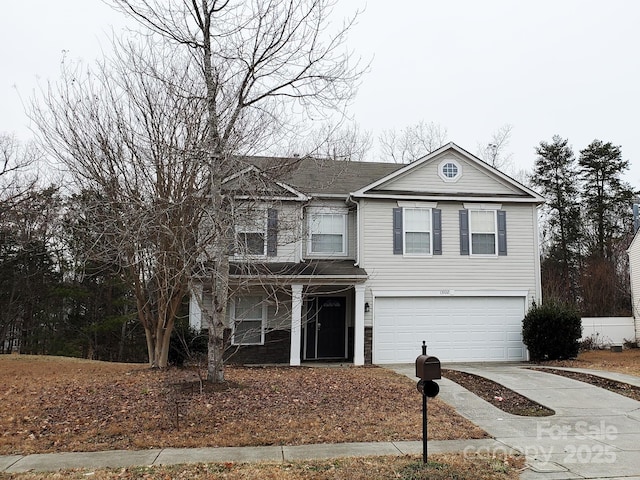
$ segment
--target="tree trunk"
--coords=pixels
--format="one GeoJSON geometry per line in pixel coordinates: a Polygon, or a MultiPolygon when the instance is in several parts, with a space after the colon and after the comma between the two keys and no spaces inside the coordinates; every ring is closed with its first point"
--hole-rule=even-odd
{"type": "Polygon", "coordinates": [[[155,346],[152,332],[145,323],[144,327],[146,340],[147,345],[149,366],[156,369],[157,365],[155,362],[155,346]]]}
{"type": "Polygon", "coordinates": [[[220,383],[224,382],[224,361],[223,357],[224,353],[224,324],[221,320],[219,315],[214,311],[210,322],[208,344],[208,357],[207,380],[212,383],[220,383]]]}
{"type": "Polygon", "coordinates": [[[125,341],[127,333],[126,326],[127,328],[127,320],[126,320],[122,322],[121,333],[118,348],[118,354],[117,361],[122,363],[124,355],[125,341]]]}
{"type": "Polygon", "coordinates": [[[209,326],[208,353],[208,362],[207,381],[214,383],[220,383],[224,382],[224,352],[225,348],[224,335],[225,324],[228,296],[229,260],[225,252],[220,247],[216,259],[216,267],[214,271],[214,278],[212,279],[213,291],[213,306],[209,326]]]}
{"type": "Polygon", "coordinates": [[[168,367],[168,355],[172,326],[172,322],[165,326],[159,324],[156,330],[156,334],[153,340],[153,360],[152,367],[163,369],[168,367]]]}
{"type": "Polygon", "coordinates": [[[160,368],[168,368],[168,354],[170,345],[170,341],[171,335],[170,336],[171,328],[167,328],[163,329],[163,333],[162,338],[158,346],[159,354],[159,358],[158,363],[160,368]]]}

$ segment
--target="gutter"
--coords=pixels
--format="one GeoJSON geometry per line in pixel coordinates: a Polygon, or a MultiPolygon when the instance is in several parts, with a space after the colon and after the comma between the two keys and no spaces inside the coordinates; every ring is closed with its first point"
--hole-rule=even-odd
{"type": "Polygon", "coordinates": [[[468,202],[489,202],[494,203],[498,201],[505,203],[525,203],[540,204],[545,202],[543,201],[529,197],[511,197],[507,196],[503,197],[493,196],[476,196],[436,195],[423,195],[418,193],[402,194],[374,193],[369,193],[357,194],[357,192],[349,195],[359,198],[381,199],[402,200],[427,201],[445,201],[468,202]]]}

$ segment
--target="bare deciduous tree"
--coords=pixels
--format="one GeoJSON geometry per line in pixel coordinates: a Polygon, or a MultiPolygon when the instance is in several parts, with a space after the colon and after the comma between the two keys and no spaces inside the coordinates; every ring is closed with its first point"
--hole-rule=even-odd
{"type": "Polygon", "coordinates": [[[299,156],[302,152],[306,155],[321,158],[349,161],[364,161],[372,145],[371,133],[368,131],[364,131],[356,124],[350,124],[338,125],[331,123],[326,123],[311,131],[300,144],[288,147],[291,156],[299,156]]]}
{"type": "Polygon", "coordinates": [[[509,124],[505,124],[492,134],[490,141],[486,144],[478,143],[478,155],[483,161],[500,170],[504,170],[511,166],[513,154],[506,151],[510,141],[513,126],[509,124]]]}
{"type": "Polygon", "coordinates": [[[201,149],[205,131],[203,91],[199,88],[195,63],[176,56],[156,43],[152,48],[137,48],[132,45],[120,45],[114,59],[102,62],[92,69],[64,65],[61,80],[44,92],[41,104],[34,104],[32,116],[40,131],[40,140],[47,149],[71,174],[77,190],[85,192],[84,211],[78,213],[79,227],[90,230],[92,242],[86,257],[118,265],[122,275],[135,293],[139,319],[145,330],[150,364],[155,367],[166,367],[170,336],[177,311],[187,291],[188,280],[199,253],[198,227],[203,213],[202,205],[209,172],[201,149]]]}
{"type": "Polygon", "coordinates": [[[331,32],[329,16],[333,2],[326,0],[287,0],[236,2],[225,0],[182,1],[171,4],[158,0],[114,0],[115,5],[152,31],[188,50],[201,68],[201,80],[206,91],[207,134],[204,145],[210,166],[210,186],[212,222],[216,248],[212,256],[213,307],[209,324],[209,343],[208,378],[212,381],[223,381],[224,324],[229,292],[229,262],[227,253],[232,227],[232,215],[223,191],[224,172],[237,163],[234,158],[245,147],[256,147],[284,129],[291,119],[306,114],[323,116],[328,111],[341,111],[355,93],[355,85],[362,73],[357,64],[352,65],[344,43],[351,21],[331,32]]]}
{"type": "Polygon", "coordinates": [[[37,184],[36,164],[41,155],[33,143],[22,143],[13,135],[6,133],[0,133],[0,215],[14,207],[29,196],[37,184]]]}
{"type": "Polygon", "coordinates": [[[396,163],[409,163],[439,148],[447,142],[447,129],[438,124],[421,121],[413,125],[403,128],[399,133],[394,129],[388,130],[384,130],[378,139],[380,144],[380,152],[383,161],[392,161],[396,163]]]}
{"type": "Polygon", "coordinates": [[[330,21],[333,0],[260,0],[242,1],[220,0],[183,1],[147,0],[111,0],[113,5],[142,24],[155,48],[144,52],[147,57],[121,58],[115,65],[117,73],[113,79],[105,66],[94,81],[67,76],[56,92],[50,92],[45,101],[48,112],[40,111],[35,115],[51,150],[71,168],[76,177],[109,197],[109,206],[121,214],[107,226],[109,244],[116,246],[136,285],[136,294],[153,283],[156,294],[138,305],[142,322],[148,322],[148,339],[151,363],[162,367],[166,362],[166,348],[176,309],[190,283],[197,251],[200,262],[205,252],[212,285],[212,306],[209,322],[208,377],[211,382],[224,380],[224,328],[229,290],[229,265],[228,246],[233,239],[233,199],[225,189],[225,179],[245,167],[238,156],[266,150],[299,133],[298,124],[343,112],[354,96],[363,69],[344,45],[353,18],[338,26],[330,21]],[[208,239],[194,241],[193,234],[204,223],[208,239]],[[182,74],[169,59],[183,58],[182,74]],[[184,245],[213,246],[201,251],[184,245]],[[147,81],[159,91],[146,90],[147,81]],[[200,208],[206,193],[207,209],[200,208]]]}

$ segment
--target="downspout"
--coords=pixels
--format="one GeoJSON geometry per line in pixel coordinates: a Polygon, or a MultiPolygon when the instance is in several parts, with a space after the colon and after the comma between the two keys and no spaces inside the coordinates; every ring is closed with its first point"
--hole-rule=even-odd
{"type": "Polygon", "coordinates": [[[536,291],[535,295],[537,304],[542,305],[543,301],[542,297],[541,276],[540,248],[539,227],[538,223],[539,217],[539,212],[541,208],[541,205],[535,205],[533,209],[534,216],[534,220],[535,246],[534,264],[535,272],[536,280],[535,278],[536,285],[535,287],[536,291]]]}
{"type": "Polygon", "coordinates": [[[303,257],[305,240],[304,235],[304,220],[305,222],[304,214],[305,204],[303,203],[300,207],[299,216],[300,220],[298,224],[299,224],[299,259],[300,263],[304,262],[304,255],[303,257]]]}
{"type": "MultiPolygon", "coordinates": [[[[640,345],[640,336],[639,334],[640,330],[638,327],[638,315],[636,305],[636,297],[635,293],[636,289],[636,283],[634,280],[634,274],[633,263],[631,260],[632,251],[631,253],[631,244],[632,246],[636,238],[634,238],[631,243],[629,247],[626,251],[629,268],[630,293],[632,305],[632,315],[634,327],[635,339],[637,344],[640,345]]],[[[635,226],[635,211],[634,213],[634,228],[635,226]]]]}
{"type": "Polygon", "coordinates": [[[305,256],[304,254],[306,245],[308,240],[305,234],[305,220],[306,222],[305,213],[305,208],[308,206],[312,199],[310,196],[307,201],[301,203],[300,208],[299,216],[300,220],[298,223],[299,227],[299,262],[304,264],[305,260],[305,256]]]}
{"type": "Polygon", "coordinates": [[[356,260],[353,266],[360,266],[361,239],[362,236],[360,230],[361,225],[360,212],[360,203],[357,201],[353,201],[351,193],[347,198],[347,204],[352,204],[356,206],[356,238],[357,236],[356,243],[356,260]]]}

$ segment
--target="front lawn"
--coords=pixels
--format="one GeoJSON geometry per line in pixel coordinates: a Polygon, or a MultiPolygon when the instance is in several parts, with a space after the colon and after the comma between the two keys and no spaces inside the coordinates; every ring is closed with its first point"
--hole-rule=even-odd
{"type": "MultiPolygon", "coordinates": [[[[151,371],[146,365],[119,364],[55,357],[4,355],[0,357],[0,383],[3,387],[0,409],[0,454],[22,454],[51,452],[178,447],[201,447],[415,440],[421,440],[421,398],[412,380],[383,368],[363,367],[311,368],[303,367],[228,368],[226,372],[228,383],[222,388],[206,388],[201,394],[196,374],[190,370],[151,371]]],[[[431,439],[483,438],[486,434],[436,398],[429,405],[429,434],[431,439]]]]}
{"type": "Polygon", "coordinates": [[[548,362],[543,362],[543,365],[593,369],[609,371],[633,375],[640,376],[640,348],[635,348],[631,349],[626,349],[621,352],[614,352],[607,349],[597,350],[599,349],[581,352],[575,360],[571,360],[548,362]]]}

